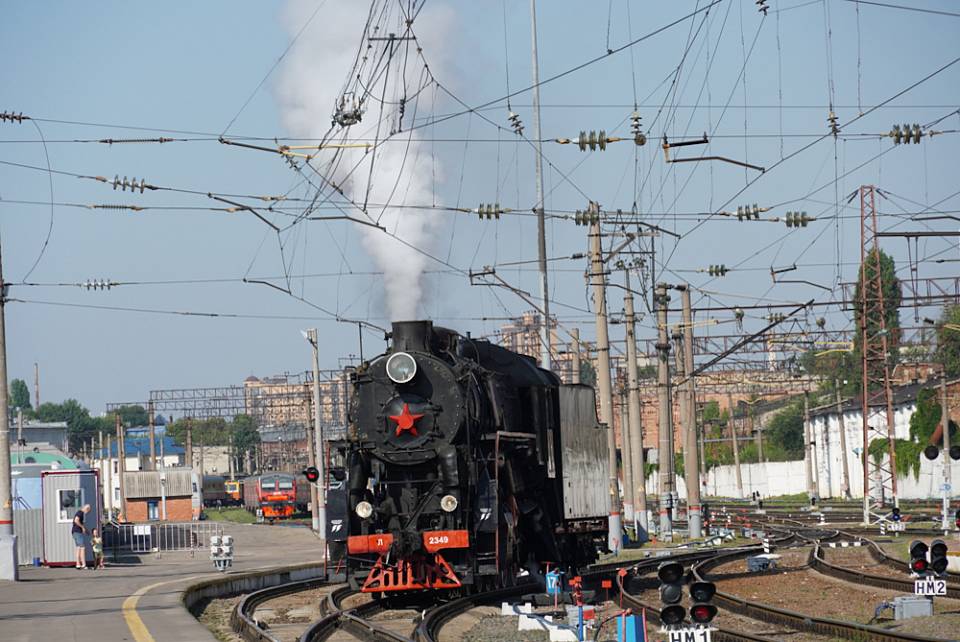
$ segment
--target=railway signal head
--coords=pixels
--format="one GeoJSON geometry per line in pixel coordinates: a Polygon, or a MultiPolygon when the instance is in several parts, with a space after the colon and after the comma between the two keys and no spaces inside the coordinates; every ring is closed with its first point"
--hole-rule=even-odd
{"type": "Polygon", "coordinates": [[[928,568],[928,563],[926,555],[929,550],[927,544],[919,540],[915,540],[911,542],[909,549],[911,559],[910,564],[910,570],[918,575],[925,575],[928,568]]]}
{"type": "Polygon", "coordinates": [[[901,509],[898,507],[893,507],[891,515],[891,521],[898,522],[902,521],[901,509]]]}
{"type": "Polygon", "coordinates": [[[304,475],[309,482],[314,483],[318,481],[320,477],[319,470],[313,466],[308,466],[303,472],[304,475]]]}
{"type": "Polygon", "coordinates": [[[681,602],[683,597],[684,571],[682,564],[675,561],[668,561],[660,564],[656,573],[661,584],[659,589],[661,601],[664,605],[660,612],[660,620],[664,626],[673,626],[682,623],[686,615],[686,611],[681,602]]]}
{"type": "Polygon", "coordinates": [[[717,614],[717,607],[711,601],[716,593],[716,587],[713,582],[699,581],[691,583],[689,591],[693,603],[690,609],[690,616],[692,621],[696,624],[709,624],[717,614]]]}
{"type": "Polygon", "coordinates": [[[947,557],[947,544],[941,539],[935,539],[930,546],[930,569],[938,576],[944,576],[947,571],[948,562],[947,557]]]}

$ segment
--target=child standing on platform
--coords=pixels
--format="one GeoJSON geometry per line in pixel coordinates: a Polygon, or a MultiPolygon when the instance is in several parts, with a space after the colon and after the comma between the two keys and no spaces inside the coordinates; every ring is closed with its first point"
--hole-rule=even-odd
{"type": "Polygon", "coordinates": [[[93,569],[101,569],[105,567],[104,563],[103,546],[103,540],[99,533],[99,529],[93,529],[92,533],[91,542],[94,558],[93,569]]]}

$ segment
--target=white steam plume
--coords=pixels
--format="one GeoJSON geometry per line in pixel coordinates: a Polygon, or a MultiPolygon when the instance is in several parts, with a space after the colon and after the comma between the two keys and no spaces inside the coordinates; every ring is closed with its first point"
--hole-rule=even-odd
{"type": "MultiPolygon", "coordinates": [[[[275,90],[284,126],[293,137],[320,138],[328,133],[334,106],[355,63],[359,48],[361,56],[368,53],[365,29],[369,4],[355,0],[328,0],[284,61],[275,90]]],[[[411,245],[430,251],[440,225],[430,212],[400,207],[406,205],[424,205],[433,202],[432,182],[439,179],[439,169],[434,167],[429,148],[417,133],[400,132],[392,141],[379,146],[374,154],[361,149],[345,150],[335,172],[330,176],[356,203],[370,202],[369,213],[381,225],[411,245]],[[375,207],[385,203],[398,207],[375,207]],[[359,162],[359,167],[347,176],[359,162]]],[[[364,247],[384,274],[383,282],[387,311],[393,320],[416,319],[424,292],[422,277],[430,259],[378,229],[361,225],[364,247]]],[[[431,62],[444,59],[445,34],[449,32],[450,12],[444,7],[434,8],[429,6],[416,17],[415,32],[431,62]]],[[[298,32],[316,8],[315,0],[290,0],[284,10],[281,21],[292,36],[298,32]]],[[[373,137],[381,107],[375,99],[367,99],[363,121],[349,130],[350,137],[373,137]]],[[[412,52],[408,61],[408,89],[416,90],[422,66],[412,52]]],[[[397,106],[384,107],[381,138],[390,132],[397,106]]],[[[412,101],[405,106],[404,130],[412,123],[416,106],[412,101]]],[[[420,98],[418,116],[427,115],[424,108],[433,90],[429,88],[420,98]]],[[[363,218],[363,214],[354,210],[349,212],[352,217],[363,218]]],[[[323,168],[323,161],[314,161],[314,167],[323,168]]],[[[401,97],[388,95],[387,100],[396,100],[401,97]]]]}

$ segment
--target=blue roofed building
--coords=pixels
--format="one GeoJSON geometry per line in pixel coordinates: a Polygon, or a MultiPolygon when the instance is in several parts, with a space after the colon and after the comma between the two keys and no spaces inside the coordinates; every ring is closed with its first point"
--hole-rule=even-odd
{"type": "MultiPolygon", "coordinates": [[[[103,502],[105,513],[109,515],[111,511],[120,507],[120,470],[117,443],[111,439],[109,447],[95,453],[91,466],[100,470],[101,483],[103,490],[103,502]]],[[[126,437],[124,441],[125,467],[126,472],[150,470],[150,446],[149,427],[134,427],[126,430],[126,437]]],[[[156,469],[165,468],[173,468],[183,466],[185,461],[185,449],[164,433],[163,425],[155,428],[154,453],[156,460],[156,469]]]]}

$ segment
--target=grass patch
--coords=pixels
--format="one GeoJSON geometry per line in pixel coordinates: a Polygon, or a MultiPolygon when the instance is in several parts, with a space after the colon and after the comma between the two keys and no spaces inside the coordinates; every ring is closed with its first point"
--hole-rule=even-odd
{"type": "Polygon", "coordinates": [[[220,509],[205,509],[204,514],[206,518],[212,521],[246,524],[252,524],[256,522],[256,516],[243,508],[237,507],[229,507],[220,509]]]}

